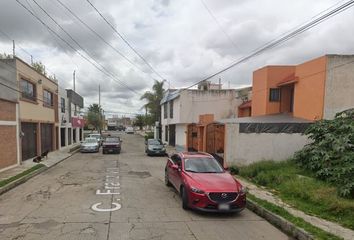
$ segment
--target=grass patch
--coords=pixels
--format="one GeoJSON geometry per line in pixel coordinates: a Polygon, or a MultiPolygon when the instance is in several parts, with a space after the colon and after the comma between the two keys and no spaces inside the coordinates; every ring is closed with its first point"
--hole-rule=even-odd
{"type": "Polygon", "coordinates": [[[270,211],[282,217],[292,223],[298,227],[303,229],[309,233],[317,239],[332,240],[338,240],[343,239],[334,235],[316,227],[305,221],[302,218],[296,217],[291,214],[287,211],[281,207],[275,205],[264,200],[257,198],[251,194],[248,193],[246,197],[250,199],[269,211],[270,211]]]}
{"type": "Polygon", "coordinates": [[[0,187],[2,187],[6,185],[27,175],[38,169],[39,169],[45,166],[44,164],[37,164],[31,168],[24,171],[16,175],[9,178],[5,179],[1,181],[0,182],[0,187]]]}
{"type": "Polygon", "coordinates": [[[266,187],[281,198],[285,202],[310,215],[314,215],[330,221],[336,222],[343,226],[354,230],[354,200],[339,197],[336,193],[336,188],[335,186],[323,181],[315,179],[310,172],[307,172],[299,168],[296,164],[291,161],[273,162],[275,161],[262,161],[245,167],[241,167],[239,174],[243,177],[258,185],[266,187]]]}

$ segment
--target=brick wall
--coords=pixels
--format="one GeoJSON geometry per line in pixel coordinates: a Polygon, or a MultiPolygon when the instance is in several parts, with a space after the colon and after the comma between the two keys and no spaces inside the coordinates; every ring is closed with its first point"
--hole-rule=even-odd
{"type": "MultiPolygon", "coordinates": [[[[16,104],[12,102],[4,101],[0,99],[0,121],[16,121],[16,104]]],[[[4,136],[3,134],[2,136],[4,136]]]]}
{"type": "Polygon", "coordinates": [[[8,167],[17,163],[17,154],[16,133],[16,126],[4,126],[0,125],[1,138],[0,139],[0,170],[3,168],[8,167]]]}

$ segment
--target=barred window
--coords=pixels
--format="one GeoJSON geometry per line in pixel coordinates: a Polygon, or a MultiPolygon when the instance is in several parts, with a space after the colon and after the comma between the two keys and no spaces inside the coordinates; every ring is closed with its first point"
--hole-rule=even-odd
{"type": "Polygon", "coordinates": [[[43,104],[46,106],[53,106],[53,94],[50,92],[46,90],[43,90],[43,104]]]}
{"type": "Polygon", "coordinates": [[[20,84],[21,94],[22,98],[28,99],[34,101],[36,101],[36,88],[35,84],[32,83],[26,80],[22,79],[21,78],[20,84]]]}

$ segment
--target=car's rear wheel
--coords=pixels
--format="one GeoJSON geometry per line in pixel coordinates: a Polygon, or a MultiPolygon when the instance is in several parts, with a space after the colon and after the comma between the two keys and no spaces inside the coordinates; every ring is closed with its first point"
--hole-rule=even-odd
{"type": "Polygon", "coordinates": [[[184,210],[188,210],[189,209],[188,204],[188,197],[187,192],[185,188],[186,187],[181,187],[181,191],[182,203],[182,207],[184,210]]]}
{"type": "Polygon", "coordinates": [[[165,171],[165,185],[167,186],[171,186],[171,182],[170,184],[168,173],[166,169],[165,171]]]}

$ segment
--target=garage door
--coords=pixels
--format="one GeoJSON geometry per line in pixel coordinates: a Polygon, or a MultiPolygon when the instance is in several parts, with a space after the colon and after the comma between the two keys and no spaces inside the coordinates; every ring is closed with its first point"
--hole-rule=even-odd
{"type": "Polygon", "coordinates": [[[42,153],[46,151],[52,151],[53,143],[53,124],[41,124],[41,151],[42,153]]]}
{"type": "Polygon", "coordinates": [[[37,143],[36,138],[37,134],[36,133],[37,129],[36,128],[37,124],[35,123],[21,123],[21,130],[23,134],[22,141],[21,139],[22,145],[22,159],[23,161],[34,157],[37,155],[36,152],[37,146],[36,141],[37,143]]]}

